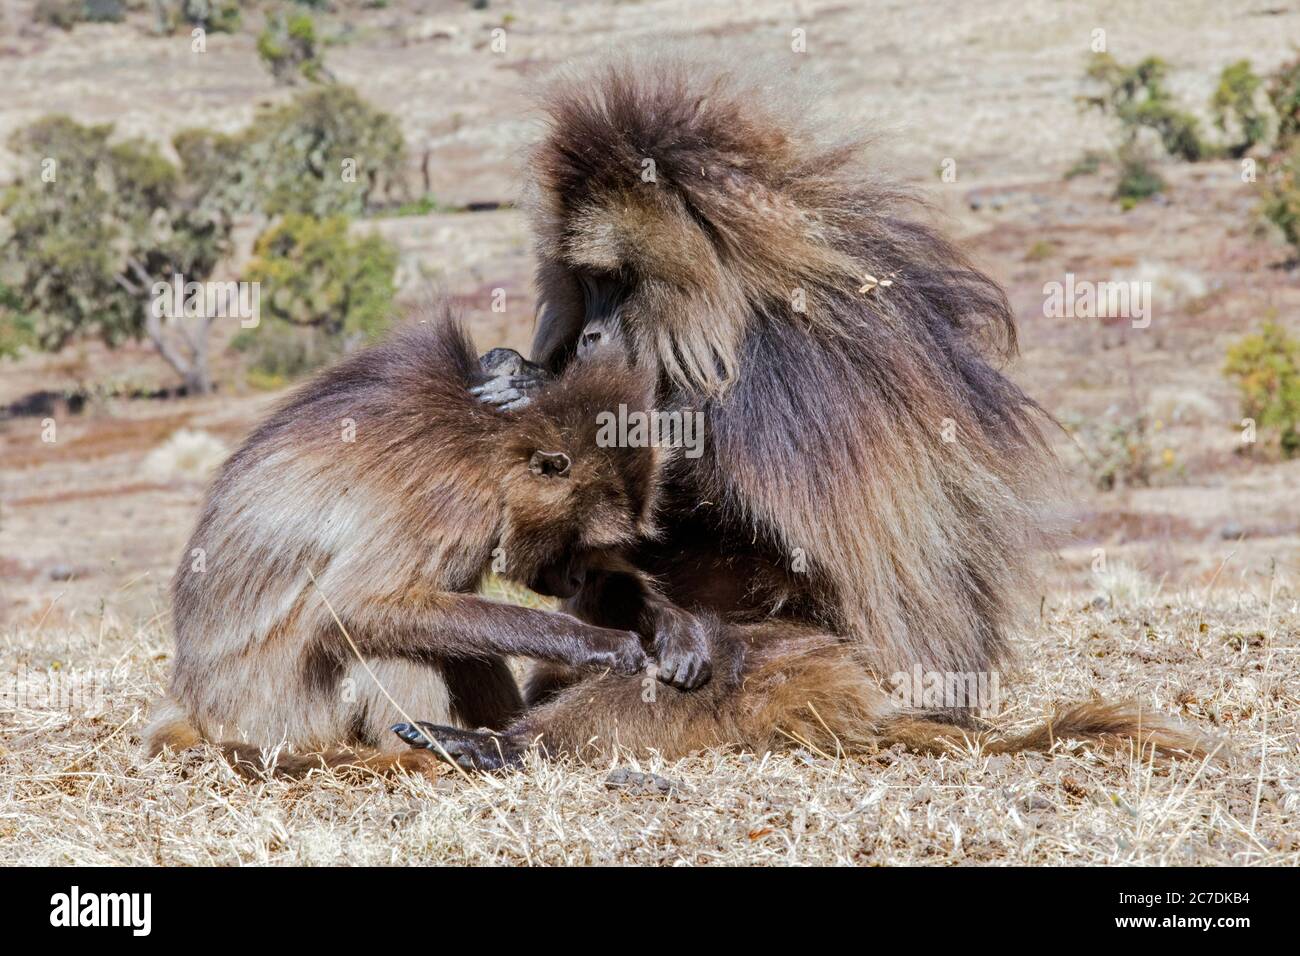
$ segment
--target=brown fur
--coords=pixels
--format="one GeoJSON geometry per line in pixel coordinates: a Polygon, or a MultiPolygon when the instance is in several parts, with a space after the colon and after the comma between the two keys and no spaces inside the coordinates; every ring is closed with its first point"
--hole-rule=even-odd
{"type": "Polygon", "coordinates": [[[405,711],[465,726],[503,726],[523,705],[502,655],[515,654],[635,672],[645,661],[638,634],[588,625],[566,615],[492,602],[473,595],[497,553],[505,559],[503,574],[526,585],[593,564],[649,533],[657,482],[657,449],[598,448],[595,415],[623,404],[645,409],[652,386],[620,360],[585,364],[543,391],[529,408],[510,414],[484,407],[467,392],[481,377],[473,349],[457,326],[444,316],[406,329],[320,374],[291,397],[233,454],[215,481],[172,585],[176,651],[170,697],[146,735],[149,752],[215,741],[242,768],[257,753],[278,748],[324,755],[278,758],[281,773],[342,765],[395,769],[402,745],[387,728],[402,718],[356,657],[325,603],[327,599],[377,678],[405,711]],[[563,475],[544,470],[563,453],[569,462],[563,475]]]}
{"type": "MultiPolygon", "coordinates": [[[[598,284],[621,286],[620,328],[638,364],[657,369],[661,406],[705,411],[705,451],[701,459],[675,459],[661,501],[662,536],[641,549],[637,561],[660,580],[667,598],[690,611],[721,616],[726,634],[748,650],[733,669],[714,659],[714,683],[691,695],[660,687],[656,705],[642,702],[639,682],[616,678],[578,682],[550,668],[529,684],[531,710],[510,731],[517,738],[539,738],[550,752],[626,745],[676,756],[721,742],[760,747],[791,738],[851,745],[951,746],[976,737],[992,746],[1042,749],[1061,737],[1154,743],[1160,751],[1195,750],[1196,737],[1125,706],[1079,705],[1058,715],[1054,728],[997,743],[960,724],[898,710],[880,688],[883,680],[912,669],[968,675],[993,673],[1004,661],[1041,522],[1040,502],[1053,473],[1035,404],[997,368],[1016,352],[1014,319],[1002,290],[920,216],[915,198],[864,166],[858,143],[824,135],[773,91],[706,64],[654,58],[620,62],[559,81],[545,97],[549,130],[533,152],[531,201],[541,302],[533,359],[555,372],[573,364],[598,284]],[[654,160],[655,182],[644,181],[645,160],[654,160]]],[[[632,612],[617,576],[594,577],[568,607],[585,620],[622,627],[632,612]]]]}
{"type": "MultiPolygon", "coordinates": [[[[864,170],[855,143],[829,140],[732,75],[670,60],[620,65],[558,85],[546,99],[552,126],[532,157],[539,180],[532,192],[543,308],[533,358],[555,368],[564,365],[574,337],[577,273],[623,275],[629,291],[621,315],[636,353],[661,369],[668,404],[705,410],[705,456],[678,464],[673,488],[691,511],[690,537],[711,554],[752,554],[780,572],[801,552],[810,566],[748,603],[760,614],[786,598],[810,603],[809,613],[858,645],[866,665],[884,677],[920,662],[927,671],[987,672],[1003,658],[1018,584],[1024,581],[1046,461],[1034,405],[993,363],[1014,353],[1014,323],[1003,293],[944,238],[916,217],[912,197],[864,170]],[[642,158],[654,159],[657,182],[641,181],[642,158]],[[893,284],[859,293],[867,273],[893,284]],[[723,550],[707,540],[716,529],[734,547],[723,550]],[[795,289],[803,291],[807,311],[791,309],[795,289]],[[945,422],[957,440],[944,441],[945,422]]],[[[661,551],[680,551],[671,529],[661,551]]]]}
{"type": "Polygon", "coordinates": [[[667,687],[633,679],[603,676],[552,688],[552,697],[532,707],[507,733],[518,743],[538,743],[549,753],[570,753],[581,758],[606,759],[619,747],[676,759],[701,748],[734,745],[758,752],[798,745],[830,756],[873,751],[900,744],[910,750],[939,754],[977,749],[988,754],[1051,750],[1075,742],[1137,752],[1141,757],[1229,756],[1212,738],[1132,704],[1084,703],[1062,708],[1040,726],[1019,735],[959,725],[917,711],[899,710],[875,681],[858,666],[851,649],[841,639],[791,622],[776,621],[750,625],[712,624],[714,679],[701,691],[683,692],[667,687]]]}

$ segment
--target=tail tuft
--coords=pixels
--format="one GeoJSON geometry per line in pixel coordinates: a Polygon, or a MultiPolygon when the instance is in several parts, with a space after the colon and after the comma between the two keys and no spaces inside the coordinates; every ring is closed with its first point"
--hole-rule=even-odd
{"type": "Polygon", "coordinates": [[[1223,763],[1230,762],[1232,755],[1225,743],[1168,717],[1146,710],[1134,702],[1106,703],[1097,701],[1058,707],[1053,716],[1041,725],[1023,734],[1008,737],[991,730],[979,731],[910,714],[895,714],[880,725],[877,742],[881,747],[902,743],[907,749],[925,753],[945,753],[977,747],[987,754],[1006,754],[1022,752],[1052,752],[1060,742],[1073,741],[1106,749],[1162,759],[1187,758],[1223,763]]]}
{"type": "Polygon", "coordinates": [[[1142,756],[1154,756],[1165,759],[1178,758],[1210,759],[1215,762],[1227,762],[1232,757],[1225,743],[1171,718],[1145,709],[1133,702],[1107,703],[1098,701],[1076,704],[1058,709],[1053,717],[1041,726],[1021,736],[990,743],[986,749],[998,753],[1032,750],[1045,752],[1051,750],[1057,741],[1075,740],[1115,750],[1131,750],[1142,756]]]}

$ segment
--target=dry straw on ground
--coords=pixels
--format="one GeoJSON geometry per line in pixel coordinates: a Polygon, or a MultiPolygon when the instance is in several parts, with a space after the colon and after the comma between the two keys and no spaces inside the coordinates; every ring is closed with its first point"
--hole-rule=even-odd
{"type": "Polygon", "coordinates": [[[0,862],[49,864],[900,864],[1300,864],[1300,767],[1296,759],[1295,688],[1300,685],[1300,613],[1292,596],[1271,599],[1221,593],[1205,608],[1202,595],[1157,597],[1148,605],[1114,606],[1075,597],[1052,609],[1021,649],[1026,665],[1003,680],[1004,724],[1030,723],[1054,701],[1127,694],[1212,729],[1230,740],[1239,758],[1228,770],[1188,763],[1151,767],[1129,755],[1061,752],[1055,755],[923,757],[894,751],[837,761],[801,751],[768,755],[710,752],[670,764],[652,759],[622,765],[659,774],[679,785],[672,793],[606,785],[611,768],[533,762],[526,773],[469,784],[451,773],[439,781],[354,779],[319,774],[298,782],[243,783],[210,752],[195,751],[171,760],[144,761],[137,737],[145,711],[161,687],[171,646],[162,620],[120,621],[111,612],[50,634],[39,626],[0,635],[4,654],[23,674],[70,666],[93,674],[105,691],[101,714],[74,716],[29,699],[4,716],[0,773],[0,862]]]}

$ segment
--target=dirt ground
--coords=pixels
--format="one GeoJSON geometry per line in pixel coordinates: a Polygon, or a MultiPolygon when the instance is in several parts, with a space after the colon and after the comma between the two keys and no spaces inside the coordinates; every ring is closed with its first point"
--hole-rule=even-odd
{"type": "MultiPolygon", "coordinates": [[[[1300,466],[1243,453],[1238,398],[1221,372],[1227,345],[1270,317],[1300,332],[1300,272],[1285,268],[1286,247],[1257,226],[1256,196],[1231,160],[1162,167],[1168,193],[1125,213],[1112,198],[1114,172],[1064,179],[1084,149],[1105,147],[1107,127],[1074,106],[1093,30],[1106,29],[1109,49],[1126,62],[1153,53],[1168,59],[1175,91],[1203,105],[1222,66],[1247,56],[1263,71],[1284,60],[1300,30],[1300,4],[1281,2],[1102,2],[999,0],[978,4],[754,2],[505,3],[479,11],[458,0],[356,11],[331,23],[330,69],[378,105],[399,114],[414,153],[429,150],[433,193],[449,206],[516,199],[524,146],[535,129],[527,94],[557,65],[614,47],[686,43],[800,72],[838,122],[880,130],[879,161],[919,188],[952,232],[1007,290],[1021,323],[1021,355],[1009,372],[1079,437],[1056,439],[1066,477],[1059,510],[1071,536],[1040,559],[1041,579],[1026,587],[1031,622],[1018,638],[1021,664],[1002,679],[999,726],[1029,725],[1060,701],[1128,697],[1220,736],[1235,755],[1229,766],[1148,766],[1128,755],[1079,752],[1021,756],[708,752],[677,763],[621,761],[679,784],[669,795],[612,788],[607,767],[540,765],[506,780],[241,782],[205,753],[149,763],[138,752],[141,721],[165,680],[170,652],[167,587],[214,461],[234,446],[277,397],[244,386],[232,358],[221,358],[216,396],[196,399],[123,399],[115,391],[171,385],[166,366],[142,344],[109,352],[91,344],[0,363],[0,409],[41,392],[89,389],[99,396],[75,413],[59,402],[0,419],[0,682],[0,863],[806,863],[1295,864],[1300,862],[1300,503],[1300,466]],[[1044,285],[1072,275],[1152,282],[1150,327],[1044,315],[1044,285]],[[1137,411],[1149,415],[1152,474],[1147,486],[1098,489],[1087,435],[1137,411]],[[790,52],[791,30],[806,29],[807,53],[790,52]],[[506,53],[489,50],[492,28],[507,30],[506,53]],[[956,181],[937,174],[952,159],[956,181]]],[[[206,54],[191,53],[187,37],[149,37],[140,18],[66,32],[28,27],[30,3],[0,1],[0,137],[49,111],[163,140],[187,125],[238,128],[260,104],[288,97],[257,64],[253,31],[210,37],[206,54]]],[[[532,323],[531,249],[520,212],[507,208],[365,221],[398,244],[405,301],[443,290],[457,299],[481,345],[527,346],[532,323]],[[487,307],[495,287],[508,289],[505,315],[487,307]]],[[[0,153],[0,182],[12,177],[14,157],[0,153]]]]}

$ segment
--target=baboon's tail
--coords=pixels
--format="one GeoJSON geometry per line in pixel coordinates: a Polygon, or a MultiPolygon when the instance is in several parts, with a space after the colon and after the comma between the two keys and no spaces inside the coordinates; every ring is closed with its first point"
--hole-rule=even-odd
{"type": "Polygon", "coordinates": [[[280,753],[267,754],[260,748],[248,744],[223,742],[214,745],[240,776],[251,781],[268,777],[298,779],[316,770],[348,774],[392,776],[402,772],[437,777],[441,764],[431,752],[422,750],[412,750],[395,753],[384,753],[372,748],[356,747],[337,748],[315,753],[280,753]]]}
{"type": "Polygon", "coordinates": [[[1178,721],[1149,711],[1132,702],[1111,703],[1086,702],[1056,708],[1054,715],[1032,730],[1018,735],[1004,736],[995,731],[976,729],[918,715],[898,715],[883,721],[879,729],[879,744],[887,746],[901,742],[908,749],[930,753],[948,752],[977,746],[985,753],[1002,754],[1030,751],[1050,752],[1060,744],[1076,743],[1136,754],[1140,757],[1210,759],[1217,762],[1225,762],[1231,755],[1225,744],[1178,721]]]}
{"type": "Polygon", "coordinates": [[[167,750],[178,752],[210,742],[239,775],[247,779],[263,779],[269,776],[281,778],[300,778],[315,770],[342,772],[354,771],[366,774],[392,775],[399,771],[437,776],[439,762],[427,751],[415,750],[386,754],[372,748],[342,746],[315,753],[268,752],[249,743],[207,741],[193,725],[181,707],[169,698],[156,705],[154,716],[143,735],[147,755],[154,758],[167,750]]]}
{"type": "Polygon", "coordinates": [[[962,712],[900,710],[858,662],[848,646],[821,636],[760,643],[750,653],[744,683],[738,693],[750,722],[748,740],[762,744],[767,728],[776,728],[775,737],[833,751],[858,752],[901,744],[907,749],[925,753],[950,753],[978,747],[983,753],[1049,752],[1069,742],[1159,758],[1228,759],[1231,754],[1222,742],[1180,722],[1132,703],[1089,702],[1058,706],[1052,717],[1027,733],[1008,735],[961,717],[962,712]]]}

